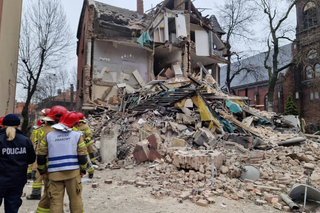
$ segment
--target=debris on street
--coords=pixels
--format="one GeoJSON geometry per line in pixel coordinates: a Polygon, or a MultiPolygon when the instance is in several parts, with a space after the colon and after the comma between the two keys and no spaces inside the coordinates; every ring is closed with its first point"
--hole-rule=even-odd
{"type": "MultiPolygon", "coordinates": [[[[298,205],[287,196],[294,184],[304,184],[307,179],[304,164],[309,163],[319,165],[320,145],[318,137],[306,137],[301,130],[301,126],[293,124],[283,116],[258,110],[247,105],[247,98],[231,96],[220,90],[219,86],[210,75],[203,76],[199,74],[187,78],[181,77],[174,77],[165,81],[158,81],[141,86],[138,90],[126,90],[126,86],[118,88],[118,94],[105,103],[97,101],[91,102],[87,123],[92,129],[95,139],[96,156],[100,156],[100,161],[107,164],[112,168],[113,164],[126,169],[132,169],[137,164],[146,164],[145,171],[137,173],[137,178],[133,180],[122,178],[121,184],[134,184],[138,187],[152,187],[151,193],[157,200],[167,196],[175,197],[180,202],[190,201],[204,207],[214,203],[214,196],[221,196],[235,200],[243,199],[252,201],[257,205],[270,205],[279,210],[293,208],[295,211],[298,205]]],[[[310,178],[313,187],[320,188],[320,167],[316,167],[310,178]]],[[[105,182],[111,184],[112,180],[105,182]]]]}

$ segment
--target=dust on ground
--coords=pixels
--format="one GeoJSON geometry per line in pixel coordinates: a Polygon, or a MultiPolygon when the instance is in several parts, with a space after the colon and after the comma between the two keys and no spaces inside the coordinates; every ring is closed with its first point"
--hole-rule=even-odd
{"type": "MultiPolygon", "coordinates": [[[[151,187],[141,188],[136,187],[133,185],[118,185],[116,179],[121,177],[124,180],[135,180],[137,172],[141,172],[145,167],[143,166],[139,166],[128,170],[124,169],[95,171],[95,176],[91,181],[99,184],[98,188],[92,188],[92,182],[83,182],[83,191],[82,195],[84,206],[84,211],[87,213],[186,213],[190,212],[205,213],[212,213],[216,212],[223,213],[239,213],[243,212],[248,213],[266,213],[279,212],[279,211],[270,206],[256,206],[253,201],[235,200],[225,198],[220,196],[215,198],[215,204],[210,204],[206,207],[199,206],[188,200],[179,203],[177,198],[171,197],[164,197],[160,200],[151,195],[151,187]],[[104,180],[113,178],[113,184],[105,184],[104,180]],[[226,204],[226,207],[221,207],[222,202],[226,204]]],[[[23,197],[23,203],[20,209],[19,213],[28,213],[35,212],[37,207],[38,201],[30,201],[23,197]]],[[[68,203],[69,203],[67,194],[65,194],[64,203],[64,212],[70,212],[68,203]]],[[[31,193],[31,187],[32,183],[29,183],[24,190],[27,194],[31,193]]],[[[3,207],[1,207],[0,212],[3,213],[3,207]]]]}

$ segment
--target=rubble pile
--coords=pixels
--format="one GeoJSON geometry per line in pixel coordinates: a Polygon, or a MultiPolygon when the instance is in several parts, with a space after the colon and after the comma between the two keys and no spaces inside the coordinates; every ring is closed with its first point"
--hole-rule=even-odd
{"type": "MultiPolygon", "coordinates": [[[[108,103],[102,103],[97,100],[91,103],[96,109],[89,112],[88,123],[92,130],[95,140],[96,153],[104,163],[114,163],[126,166],[138,163],[151,162],[144,172],[138,173],[136,180],[127,180],[123,182],[135,184],[140,187],[151,186],[153,195],[160,200],[164,196],[177,197],[180,203],[188,199],[203,207],[214,202],[214,196],[223,196],[234,200],[242,199],[254,201],[258,206],[268,202],[278,209],[286,209],[288,205],[280,200],[279,193],[283,191],[287,193],[294,184],[306,182],[307,176],[304,169],[304,163],[318,164],[320,153],[320,144],[307,139],[298,126],[291,123],[283,117],[273,113],[263,112],[246,105],[247,98],[232,96],[224,94],[210,74],[203,78],[201,74],[187,78],[175,77],[165,81],[152,81],[138,91],[124,85],[119,85],[118,96],[111,98],[108,103]],[[242,178],[246,165],[251,165],[257,169],[259,177],[255,180],[242,178]],[[103,153],[114,149],[113,158],[104,158],[103,153]],[[111,143],[106,148],[101,147],[105,143],[111,143]]],[[[312,184],[316,187],[320,188],[320,177],[316,170],[311,177],[312,184]]]]}

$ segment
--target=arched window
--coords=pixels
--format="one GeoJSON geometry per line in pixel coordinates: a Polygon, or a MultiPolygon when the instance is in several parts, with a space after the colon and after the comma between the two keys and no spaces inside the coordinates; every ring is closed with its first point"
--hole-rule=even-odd
{"type": "Polygon", "coordinates": [[[316,78],[320,78],[320,64],[316,64],[315,67],[315,76],[316,78]]]}
{"type": "Polygon", "coordinates": [[[317,13],[316,4],[314,2],[310,1],[304,6],[303,11],[303,15],[304,29],[309,29],[311,27],[316,25],[317,23],[317,13]]]}
{"type": "Polygon", "coordinates": [[[312,72],[312,68],[309,64],[306,68],[306,80],[312,79],[313,77],[312,72]]]}

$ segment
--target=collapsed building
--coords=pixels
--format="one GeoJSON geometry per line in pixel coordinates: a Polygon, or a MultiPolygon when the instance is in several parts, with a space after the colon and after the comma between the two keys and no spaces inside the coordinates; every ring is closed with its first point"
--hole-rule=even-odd
{"type": "Polygon", "coordinates": [[[221,28],[215,16],[203,17],[195,7],[191,0],[166,0],[159,4],[148,13],[143,14],[143,1],[137,0],[138,11],[132,11],[91,0],[85,0],[83,6],[80,18],[77,35],[78,41],[77,47],[78,63],[77,88],[77,97],[76,110],[87,110],[82,105],[94,100],[99,100],[105,102],[117,95],[117,84],[125,83],[127,90],[133,90],[153,80],[164,80],[177,76],[187,76],[195,72],[199,72],[202,65],[211,71],[212,76],[219,82],[219,68],[218,63],[228,63],[223,57],[226,52],[225,46],[220,37],[225,33],[221,28]]]}

